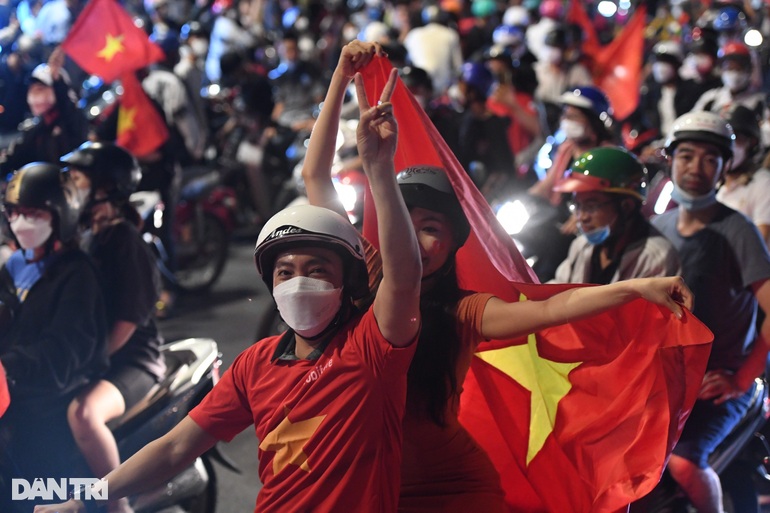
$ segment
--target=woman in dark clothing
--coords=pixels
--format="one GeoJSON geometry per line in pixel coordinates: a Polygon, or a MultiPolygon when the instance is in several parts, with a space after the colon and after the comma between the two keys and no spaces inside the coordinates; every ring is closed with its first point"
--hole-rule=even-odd
{"type": "MultiPolygon", "coordinates": [[[[120,464],[118,448],[113,435],[106,423],[118,417],[139,402],[164,375],[165,367],[159,348],[162,341],[152,314],[159,294],[159,274],[154,259],[137,228],[139,217],[127,201],[141,179],[141,173],[134,157],[121,147],[105,142],[87,142],[61,159],[67,166],[80,195],[86,199],[85,219],[93,234],[87,251],[94,259],[102,280],[107,309],[108,331],[107,343],[111,369],[102,379],[93,383],[71,403],[68,415],[73,434],[93,473],[101,478],[120,464]]],[[[126,499],[110,501],[107,508],[111,512],[131,512],[126,499]]]]}
{"type": "Polygon", "coordinates": [[[12,320],[0,336],[0,359],[7,372],[12,405],[0,421],[0,431],[5,442],[0,443],[0,480],[4,493],[0,493],[0,510],[5,512],[32,510],[33,501],[8,501],[12,478],[25,479],[30,483],[36,478],[88,477],[72,456],[78,453],[67,425],[66,413],[69,403],[88,383],[102,374],[107,366],[105,344],[106,327],[102,294],[95,269],[87,255],[78,248],[75,237],[79,212],[74,192],[57,165],[32,162],[16,172],[8,184],[4,199],[5,216],[20,247],[10,258],[0,273],[4,285],[3,304],[8,307],[16,303],[12,320]]]}

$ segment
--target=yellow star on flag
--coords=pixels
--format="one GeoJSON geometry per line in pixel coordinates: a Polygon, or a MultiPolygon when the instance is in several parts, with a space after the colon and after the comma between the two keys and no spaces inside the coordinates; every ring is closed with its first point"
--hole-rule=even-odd
{"type": "MultiPolygon", "coordinates": [[[[583,362],[561,363],[541,358],[537,350],[537,342],[535,334],[529,334],[526,344],[475,353],[478,357],[506,374],[531,393],[530,400],[531,404],[528,447],[526,462],[527,466],[543,447],[547,438],[553,431],[559,402],[570,390],[572,385],[567,375],[583,362]]],[[[527,299],[522,296],[522,301],[527,299]]]]}
{"type": "Polygon", "coordinates": [[[118,113],[118,134],[133,130],[136,127],[135,122],[136,112],[136,108],[126,108],[121,106],[118,113]]]}
{"type": "Polygon", "coordinates": [[[325,415],[294,423],[289,420],[287,411],[286,416],[274,430],[267,434],[258,447],[264,451],[276,451],[273,460],[273,474],[276,475],[288,465],[293,464],[310,473],[311,469],[307,463],[307,456],[303,450],[304,445],[312,436],[325,418],[325,415]]]}
{"type": "Polygon", "coordinates": [[[114,58],[116,54],[124,51],[125,49],[122,43],[124,35],[114,36],[108,33],[106,36],[105,46],[97,54],[98,56],[103,58],[109,62],[114,58]]]}

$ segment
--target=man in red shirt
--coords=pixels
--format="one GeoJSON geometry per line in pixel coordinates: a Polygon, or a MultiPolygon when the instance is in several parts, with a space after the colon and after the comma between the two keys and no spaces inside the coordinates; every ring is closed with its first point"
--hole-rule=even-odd
{"type": "MultiPolygon", "coordinates": [[[[406,376],[420,326],[419,295],[422,266],[415,233],[396,182],[393,161],[396,146],[397,128],[389,101],[397,76],[395,68],[377,106],[369,107],[360,75],[356,79],[361,115],[358,131],[358,147],[376,204],[383,277],[371,306],[364,314],[356,310],[352,301],[369,293],[363,245],[356,231],[345,218],[325,208],[307,205],[288,208],[272,217],[259,234],[255,255],[256,267],[272,293],[284,320],[291,328],[284,334],[262,340],[239,355],[217,385],[196,409],[169,433],[148,445],[107,476],[110,499],[131,495],[169,479],[220,440],[229,440],[253,423],[260,443],[259,450],[261,489],[255,506],[255,512],[316,511],[396,512],[398,499],[402,419],[406,393],[406,376]]],[[[36,508],[36,513],[81,513],[91,504],[73,500],[63,504],[36,508]]]]}

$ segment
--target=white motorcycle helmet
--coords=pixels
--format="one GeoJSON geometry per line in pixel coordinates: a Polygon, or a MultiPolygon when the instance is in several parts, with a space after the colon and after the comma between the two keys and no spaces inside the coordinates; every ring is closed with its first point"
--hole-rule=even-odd
{"type": "Polygon", "coordinates": [[[713,144],[721,150],[725,161],[729,160],[732,156],[735,137],[733,129],[726,119],[715,113],[703,111],[685,113],[675,120],[666,140],[664,148],[666,155],[672,156],[677,145],[683,141],[695,141],[713,144]]]}
{"type": "Polygon", "coordinates": [[[311,205],[297,205],[282,210],[269,219],[260,232],[258,237],[254,255],[256,268],[271,292],[273,288],[273,270],[275,258],[278,253],[291,247],[314,246],[334,250],[343,259],[345,271],[345,290],[354,300],[363,297],[368,293],[368,273],[361,239],[358,233],[348,220],[328,209],[311,205]]]}

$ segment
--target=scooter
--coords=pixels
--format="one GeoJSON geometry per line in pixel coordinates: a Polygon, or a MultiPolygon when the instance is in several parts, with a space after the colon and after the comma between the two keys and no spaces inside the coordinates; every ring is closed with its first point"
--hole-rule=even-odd
{"type": "MultiPolygon", "coordinates": [[[[218,380],[221,360],[216,341],[205,338],[190,338],[163,345],[161,350],[167,366],[165,378],[148,393],[143,400],[127,411],[124,415],[108,424],[116,438],[122,461],[126,460],[144,446],[168,432],[189,413],[214,386],[218,380]]],[[[129,497],[130,504],[137,513],[215,513],[217,488],[214,460],[236,473],[240,470],[224,456],[216,445],[199,457],[188,467],[166,483],[154,489],[129,497]]],[[[73,445],[71,460],[71,477],[86,477],[90,475],[82,457],[73,445]]],[[[20,511],[31,511],[34,501],[13,501],[11,505],[20,511]]],[[[13,462],[0,461],[0,465],[9,465],[13,469],[13,462]]],[[[3,493],[7,492],[4,482],[3,493]]]]}
{"type": "MultiPolygon", "coordinates": [[[[148,443],[173,428],[210,391],[219,379],[219,369],[222,363],[216,342],[212,339],[200,338],[190,338],[168,344],[161,348],[168,369],[164,380],[139,403],[109,425],[117,439],[122,460],[127,458],[148,443]]],[[[240,470],[215,447],[199,457],[187,468],[167,483],[157,488],[130,498],[130,502],[136,513],[153,513],[173,507],[187,513],[214,513],[217,499],[217,486],[214,460],[236,473],[240,470]]]]}
{"type": "MultiPolygon", "coordinates": [[[[770,473],[767,466],[770,461],[770,446],[761,431],[770,416],[770,392],[767,381],[763,378],[757,378],[755,390],[746,414],[728,436],[709,457],[709,465],[719,474],[724,494],[725,511],[732,513],[759,513],[758,488],[770,482],[770,473]]],[[[630,513],[684,513],[688,511],[689,502],[681,490],[668,473],[664,472],[660,482],[649,494],[631,505],[630,513]]]]}
{"type": "Polygon", "coordinates": [[[492,206],[498,220],[517,245],[520,252],[541,281],[545,282],[553,278],[560,263],[566,259],[570,245],[575,236],[563,234],[560,230],[561,223],[568,217],[559,206],[553,206],[545,199],[522,192],[502,201],[496,202],[492,206]]]}
{"type": "Polygon", "coordinates": [[[205,167],[185,169],[179,200],[176,206],[171,230],[175,246],[176,266],[169,265],[171,257],[160,236],[165,220],[164,216],[165,206],[158,191],[139,191],[131,195],[130,201],[139,213],[144,223],[143,235],[156,254],[161,272],[167,281],[182,291],[199,292],[209,289],[219,277],[226,263],[230,237],[235,227],[237,202],[234,191],[223,184],[219,171],[205,167]]]}

